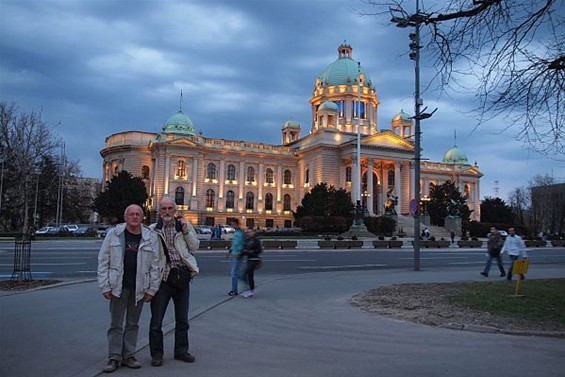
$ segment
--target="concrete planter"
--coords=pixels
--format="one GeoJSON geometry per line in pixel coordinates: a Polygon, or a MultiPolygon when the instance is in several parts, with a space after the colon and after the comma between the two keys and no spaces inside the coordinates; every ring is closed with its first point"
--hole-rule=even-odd
{"type": "Polygon", "coordinates": [[[363,241],[357,240],[330,240],[328,241],[324,240],[322,241],[318,241],[318,244],[319,248],[342,249],[362,248],[363,246],[363,241]]]}
{"type": "Polygon", "coordinates": [[[524,240],[526,247],[545,247],[547,244],[547,242],[543,240],[524,240]]]}
{"type": "Polygon", "coordinates": [[[552,240],[551,243],[553,247],[564,247],[565,245],[565,240],[552,240]]]}
{"type": "Polygon", "coordinates": [[[201,240],[200,242],[199,249],[209,249],[207,250],[216,249],[223,249],[228,250],[231,245],[231,241],[227,240],[201,240]]]}
{"type": "Polygon", "coordinates": [[[291,249],[296,248],[297,244],[297,241],[289,240],[262,240],[262,245],[264,249],[291,249]]]}
{"type": "Polygon", "coordinates": [[[373,240],[372,243],[373,247],[376,248],[389,248],[389,241],[383,240],[373,240]]]}
{"type": "MultiPolygon", "coordinates": [[[[420,246],[426,248],[445,248],[449,247],[450,243],[450,241],[439,241],[421,240],[420,242],[420,246]]],[[[414,241],[412,241],[412,246],[414,243],[414,241]]]]}
{"type": "Polygon", "coordinates": [[[457,241],[458,246],[461,247],[473,248],[475,247],[479,248],[482,247],[482,241],[478,240],[459,240],[461,241],[457,241]]]}
{"type": "Polygon", "coordinates": [[[389,246],[389,248],[402,248],[403,244],[403,241],[401,240],[390,240],[389,242],[388,240],[389,246]]]}

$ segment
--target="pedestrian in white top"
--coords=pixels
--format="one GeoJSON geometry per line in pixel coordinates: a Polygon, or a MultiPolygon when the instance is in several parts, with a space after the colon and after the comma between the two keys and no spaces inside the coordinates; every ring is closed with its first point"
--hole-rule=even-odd
{"type": "MultiPolygon", "coordinates": [[[[501,254],[507,253],[511,260],[511,264],[509,268],[507,276],[507,280],[511,280],[512,276],[512,271],[515,260],[520,259],[524,259],[528,258],[526,247],[524,242],[520,236],[516,235],[515,228],[512,227],[508,230],[509,234],[506,239],[502,248],[501,254]]],[[[522,275],[522,279],[526,279],[524,275],[522,275]]]]}

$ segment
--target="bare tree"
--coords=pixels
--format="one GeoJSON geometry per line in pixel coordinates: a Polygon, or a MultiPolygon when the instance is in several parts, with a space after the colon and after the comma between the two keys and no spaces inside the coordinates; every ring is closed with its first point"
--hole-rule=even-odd
{"type": "Polygon", "coordinates": [[[530,147],[552,158],[561,159],[565,156],[565,132],[564,128],[565,94],[565,0],[462,0],[428,1],[417,15],[411,12],[416,1],[389,1],[365,0],[379,10],[373,14],[380,15],[390,12],[395,17],[419,22],[422,27],[428,27],[428,33],[421,33],[430,57],[435,57],[434,66],[436,70],[438,82],[443,89],[470,90],[476,94],[478,105],[475,109],[480,121],[504,114],[509,118],[511,126],[518,125],[517,138],[530,147]]]}
{"type": "MultiPolygon", "coordinates": [[[[27,235],[33,212],[32,208],[39,182],[39,173],[43,167],[45,158],[50,155],[53,160],[57,160],[57,152],[61,142],[59,138],[54,136],[49,128],[41,118],[41,113],[33,111],[29,113],[18,113],[18,108],[14,103],[10,104],[0,101],[0,153],[4,161],[4,177],[2,197],[1,220],[3,225],[13,230],[21,231],[23,235],[27,235]]],[[[69,164],[73,169],[77,169],[76,164],[69,164]]]]}

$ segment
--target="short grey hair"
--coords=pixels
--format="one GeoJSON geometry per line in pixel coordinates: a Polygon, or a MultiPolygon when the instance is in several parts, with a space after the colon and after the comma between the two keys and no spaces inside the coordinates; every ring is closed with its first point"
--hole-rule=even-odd
{"type": "Polygon", "coordinates": [[[175,212],[177,209],[177,205],[175,201],[172,197],[166,196],[165,196],[161,198],[159,202],[159,210],[161,207],[161,203],[164,201],[169,201],[173,205],[175,212]]]}
{"type": "Polygon", "coordinates": [[[127,215],[129,210],[136,207],[140,209],[143,216],[144,212],[143,209],[140,205],[136,204],[130,204],[129,207],[128,205],[124,211],[124,213],[123,217],[125,218],[127,215]]]}

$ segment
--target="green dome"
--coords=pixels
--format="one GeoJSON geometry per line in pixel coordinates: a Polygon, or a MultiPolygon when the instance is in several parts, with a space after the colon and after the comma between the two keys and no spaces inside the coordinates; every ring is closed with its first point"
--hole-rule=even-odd
{"type": "MultiPolygon", "coordinates": [[[[358,62],[351,58],[351,53],[352,49],[351,46],[344,43],[338,47],[338,53],[339,51],[338,59],[327,67],[324,71],[318,78],[323,86],[345,85],[350,84],[355,84],[358,76],[358,62]]],[[[362,86],[371,87],[371,79],[362,66],[361,65],[360,71],[364,78],[362,86]]]]}
{"type": "Polygon", "coordinates": [[[338,111],[338,106],[334,102],[327,100],[320,105],[319,109],[322,110],[326,109],[327,110],[338,111]]]}
{"type": "Polygon", "coordinates": [[[179,109],[179,111],[171,116],[163,128],[164,133],[172,133],[194,135],[195,131],[194,125],[192,121],[188,116],[183,113],[182,109],[179,109]]]}
{"type": "Polygon", "coordinates": [[[468,164],[468,159],[464,152],[455,145],[454,146],[454,147],[449,150],[448,150],[444,156],[443,161],[444,163],[453,164],[468,164]]]}
{"type": "Polygon", "coordinates": [[[283,129],[284,128],[288,127],[295,128],[301,128],[301,127],[300,123],[292,119],[291,119],[284,123],[283,129]]]}
{"type": "Polygon", "coordinates": [[[412,119],[413,118],[402,110],[399,113],[392,118],[392,121],[402,120],[406,120],[411,121],[412,119]]]}

